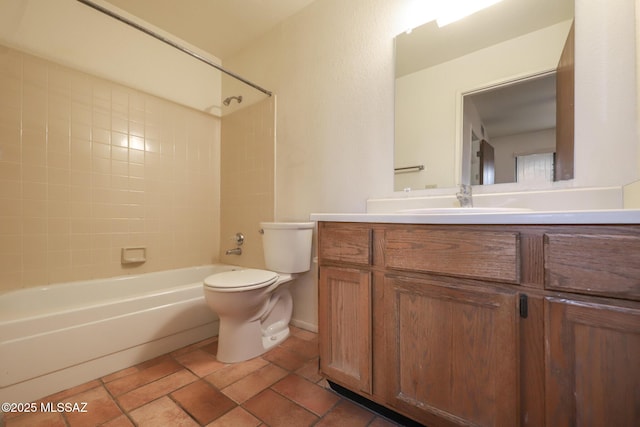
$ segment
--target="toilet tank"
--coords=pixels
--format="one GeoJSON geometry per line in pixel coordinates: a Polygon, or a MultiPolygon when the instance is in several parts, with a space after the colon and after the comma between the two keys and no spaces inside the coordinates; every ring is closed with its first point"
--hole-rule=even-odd
{"type": "Polygon", "coordinates": [[[304,272],[310,270],[313,230],[315,222],[261,222],[260,226],[263,231],[262,239],[263,243],[264,255],[266,268],[273,271],[283,273],[295,273],[304,272]]]}

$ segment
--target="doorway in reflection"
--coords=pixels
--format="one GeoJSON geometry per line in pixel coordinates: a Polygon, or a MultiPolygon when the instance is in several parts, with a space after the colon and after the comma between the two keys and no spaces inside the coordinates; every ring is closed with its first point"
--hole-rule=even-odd
{"type": "Polygon", "coordinates": [[[463,95],[463,153],[470,153],[464,157],[470,161],[470,171],[469,182],[473,185],[480,185],[519,182],[549,182],[553,180],[553,175],[546,175],[545,169],[550,158],[550,168],[553,169],[553,155],[556,145],[556,72],[542,74],[479,90],[463,95]]]}

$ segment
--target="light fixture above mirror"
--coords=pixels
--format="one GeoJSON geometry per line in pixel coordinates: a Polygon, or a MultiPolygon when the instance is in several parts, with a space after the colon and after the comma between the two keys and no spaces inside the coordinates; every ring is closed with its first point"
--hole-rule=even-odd
{"type": "Polygon", "coordinates": [[[486,8],[502,1],[503,0],[415,0],[409,4],[407,15],[411,24],[405,32],[410,33],[416,27],[431,21],[435,21],[439,27],[443,27],[466,17],[486,8]]]}

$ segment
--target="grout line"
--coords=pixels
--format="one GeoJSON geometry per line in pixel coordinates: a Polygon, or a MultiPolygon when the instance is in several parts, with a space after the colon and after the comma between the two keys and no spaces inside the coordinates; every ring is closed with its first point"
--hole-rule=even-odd
{"type": "MultiPolygon", "coordinates": [[[[106,386],[102,376],[99,380],[102,386],[108,395],[116,405],[123,415],[129,419],[134,426],[136,425],[136,424],[129,414],[129,412],[124,410],[117,399],[109,390],[106,386]]],[[[112,419],[113,420],[108,420],[107,422],[114,420],[112,419]]],[[[120,416],[116,417],[117,418],[120,416]]]]}
{"type": "MultiPolygon", "coordinates": [[[[200,350],[212,355],[212,353],[201,349],[213,341],[207,339],[156,357],[150,360],[159,359],[156,363],[143,369],[139,369],[139,365],[150,362],[145,361],[123,369],[137,368],[137,370],[129,374],[115,378],[109,382],[120,380],[143,372],[167,360],[174,362],[181,368],[177,371],[169,373],[137,386],[120,394],[120,396],[151,384],[177,372],[184,370],[193,374],[196,379],[160,396],[136,408],[126,411],[118,401],[118,397],[110,391],[104,378],[117,372],[97,378],[97,386],[81,391],[71,396],[67,396],[66,399],[99,387],[103,389],[119,410],[120,414],[116,417],[104,422],[111,422],[123,414],[133,425],[137,425],[130,413],[160,399],[166,397],[198,424],[202,426],[192,413],[171,395],[201,380],[209,387],[225,396],[234,402],[234,407],[205,424],[207,424],[220,418],[239,408],[255,417],[264,426],[265,421],[246,407],[246,403],[261,393],[269,390],[317,418],[311,425],[316,425],[328,416],[340,405],[346,402],[354,403],[358,406],[373,414],[373,419],[366,425],[370,425],[378,419],[382,419],[396,426],[394,422],[379,414],[348,399],[322,384],[325,379],[322,375],[319,380],[315,381],[296,372],[319,356],[315,355],[310,359],[289,347],[279,347],[296,356],[303,362],[303,366],[293,370],[261,357],[265,364],[245,374],[231,383],[224,386],[228,387],[270,365],[284,370],[287,374],[241,403],[236,402],[224,393],[220,388],[204,378],[233,364],[227,364],[218,370],[204,376],[200,376],[176,359],[175,352],[190,348],[178,355],[182,356],[200,350]],[[317,414],[307,407],[273,388],[290,375],[295,375],[300,379],[331,393],[339,399],[321,415],[317,414]]],[[[67,427],[71,424],[65,414],[61,414],[64,422],[67,427]]],[[[0,427],[4,427],[4,418],[0,416],[0,427]]],[[[296,337],[312,344],[314,340],[306,340],[296,337]]]]}

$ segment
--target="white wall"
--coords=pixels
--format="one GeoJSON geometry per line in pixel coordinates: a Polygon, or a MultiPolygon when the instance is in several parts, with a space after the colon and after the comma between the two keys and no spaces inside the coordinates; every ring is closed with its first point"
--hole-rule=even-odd
{"type": "Polygon", "coordinates": [[[393,36],[401,26],[395,23],[395,16],[403,10],[399,6],[405,1],[359,0],[345,2],[337,0],[317,0],[269,33],[250,48],[225,62],[225,66],[277,93],[276,220],[307,219],[310,212],[354,211],[363,213],[367,196],[381,191],[392,192],[393,124],[393,36]]]}
{"type": "MultiPolygon", "coordinates": [[[[636,0],[635,14],[636,30],[635,40],[636,42],[636,100],[640,100],[640,0],[636,0]]],[[[636,120],[635,118],[636,126],[636,138],[639,144],[640,144],[640,108],[639,102],[636,102],[636,120]]],[[[638,170],[640,170],[640,146],[639,146],[637,151],[638,165],[638,170]]],[[[640,201],[640,185],[638,185],[637,197],[640,201]]],[[[637,206],[640,206],[639,202],[637,206]]]]}
{"type": "Polygon", "coordinates": [[[495,162],[495,183],[507,183],[516,181],[515,164],[515,157],[519,155],[534,154],[554,152],[556,139],[555,128],[538,131],[525,133],[497,138],[493,138],[489,141],[494,148],[495,162]]]}
{"type": "MultiPolygon", "coordinates": [[[[287,20],[246,50],[224,62],[225,66],[272,90],[278,95],[276,173],[276,220],[306,220],[311,212],[364,212],[367,198],[393,193],[394,92],[393,37],[407,27],[401,18],[410,0],[316,0],[310,6],[287,20]]],[[[610,117],[591,125],[585,123],[584,108],[601,110],[604,106],[580,107],[576,124],[589,128],[576,133],[576,185],[622,184],[638,178],[638,140],[628,134],[628,127],[635,128],[635,94],[635,48],[632,35],[622,33],[612,37],[621,37],[632,51],[625,66],[633,68],[618,79],[610,75],[599,80],[603,88],[592,95],[583,72],[578,73],[577,103],[616,104],[620,96],[606,91],[626,91],[628,101],[622,110],[632,110],[634,116],[618,111],[621,117],[612,122],[610,117]],[[607,161],[614,160],[621,169],[607,169],[594,174],[584,172],[597,166],[603,141],[611,148],[607,161]],[[610,129],[624,118],[629,121],[621,129],[610,129]],[[593,130],[594,125],[603,127],[602,131],[593,130]]],[[[294,320],[316,325],[317,293],[313,274],[306,274],[294,286],[294,320]]],[[[633,0],[616,0],[616,11],[602,12],[609,0],[578,0],[576,14],[589,22],[611,13],[627,16],[624,26],[634,26],[633,0]]],[[[602,56],[590,56],[586,45],[577,50],[577,67],[593,67],[589,74],[597,73],[602,56]]],[[[610,32],[617,33],[618,28],[606,25],[590,37],[601,37],[600,46],[612,39],[610,32]]],[[[578,43],[584,43],[586,28],[579,24],[576,31],[578,43]]]]}
{"type": "Polygon", "coordinates": [[[624,185],[639,178],[638,151],[638,136],[636,76],[636,7],[640,7],[638,0],[576,0],[575,105],[575,184],[581,186],[624,185]]]}
{"type": "MultiPolygon", "coordinates": [[[[308,220],[310,212],[365,212],[367,198],[372,194],[393,192],[393,122],[394,98],[393,37],[404,27],[398,18],[406,1],[370,0],[318,0],[286,21],[238,56],[225,61],[225,66],[274,91],[278,95],[276,149],[276,220],[308,220]]],[[[317,327],[317,292],[315,275],[311,272],[299,278],[292,288],[294,299],[294,321],[303,326],[317,327]]]]}

